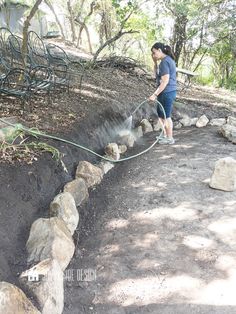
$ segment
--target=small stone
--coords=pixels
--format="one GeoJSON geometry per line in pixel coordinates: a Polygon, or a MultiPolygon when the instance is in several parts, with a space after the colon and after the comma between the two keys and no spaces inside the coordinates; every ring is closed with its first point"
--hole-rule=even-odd
{"type": "Polygon", "coordinates": [[[54,313],[55,314],[59,314],[63,313],[64,301],[63,273],[57,261],[51,259],[47,259],[42,261],[28,270],[24,271],[20,276],[20,281],[23,286],[37,301],[39,305],[40,310],[42,314],[54,313]]]}
{"type": "Polygon", "coordinates": [[[79,178],[67,183],[64,187],[64,192],[70,192],[73,197],[77,206],[81,205],[84,201],[88,199],[89,195],[88,192],[88,188],[85,181],[81,178],[79,178]]]}
{"type": "Polygon", "coordinates": [[[179,122],[176,123],[175,122],[173,128],[176,129],[180,129],[184,126],[179,122]]]}
{"type": "Polygon", "coordinates": [[[49,258],[57,260],[62,270],[65,270],[69,263],[74,253],[75,246],[70,232],[67,227],[64,221],[56,217],[53,217],[48,219],[44,218],[39,218],[32,224],[29,237],[26,246],[28,254],[28,258],[27,261],[29,264],[33,263],[37,263],[45,259],[49,258]]]}
{"type": "Polygon", "coordinates": [[[120,154],[118,145],[115,143],[111,143],[106,146],[105,151],[106,155],[108,155],[108,158],[111,158],[115,160],[119,160],[120,158],[120,154]]]}
{"type": "Polygon", "coordinates": [[[76,207],[75,201],[72,195],[68,192],[63,192],[55,197],[53,201],[51,202],[50,207],[50,214],[51,216],[55,216],[62,219],[66,224],[68,228],[72,235],[77,227],[77,226],[79,222],[79,215],[78,211],[76,207]]]}
{"type": "Polygon", "coordinates": [[[220,130],[220,133],[230,141],[235,144],[236,144],[236,126],[234,126],[230,124],[226,124],[222,126],[220,130]]]}
{"type": "Polygon", "coordinates": [[[199,120],[198,117],[193,118],[189,119],[192,120],[190,122],[190,126],[195,126],[198,120],[199,120]]]}
{"type": "Polygon", "coordinates": [[[192,122],[190,117],[186,115],[187,116],[185,116],[181,119],[179,121],[184,127],[188,127],[192,125],[192,122]]]}
{"type": "Polygon", "coordinates": [[[34,306],[22,291],[17,287],[7,282],[0,282],[0,313],[9,314],[40,314],[40,313],[34,306]]]}
{"type": "Polygon", "coordinates": [[[118,148],[119,146],[119,150],[120,154],[124,154],[127,150],[127,146],[125,145],[119,145],[118,148]]]}
{"type": "Polygon", "coordinates": [[[235,191],[236,189],[236,160],[231,157],[226,157],[219,160],[215,162],[215,168],[212,177],[210,181],[210,187],[212,188],[221,190],[226,191],[235,191]]]}
{"type": "Polygon", "coordinates": [[[218,119],[211,119],[209,123],[211,126],[221,126],[225,124],[226,123],[226,119],[224,118],[220,118],[218,119]]]}
{"type": "Polygon", "coordinates": [[[100,183],[102,179],[103,175],[103,174],[100,168],[86,161],[80,161],[76,171],[76,178],[83,178],[89,188],[100,183]]]}
{"type": "Polygon", "coordinates": [[[106,161],[102,161],[98,166],[100,167],[103,172],[103,174],[106,174],[107,173],[114,167],[114,163],[113,163],[106,161]]]}
{"type": "Polygon", "coordinates": [[[196,123],[196,127],[200,128],[203,127],[204,127],[208,124],[209,120],[206,116],[207,115],[202,115],[198,120],[196,123]]]}
{"type": "Polygon", "coordinates": [[[143,119],[140,123],[140,124],[142,127],[143,134],[145,134],[153,131],[153,128],[151,124],[147,119],[143,119]]]}

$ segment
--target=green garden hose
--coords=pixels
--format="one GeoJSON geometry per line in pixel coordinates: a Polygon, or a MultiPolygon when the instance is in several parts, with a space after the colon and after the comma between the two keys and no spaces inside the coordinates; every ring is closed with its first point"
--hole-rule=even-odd
{"type": "MultiPolygon", "coordinates": [[[[117,160],[111,159],[101,155],[88,148],[81,145],[68,140],[51,135],[43,133],[34,129],[31,129],[24,126],[20,124],[15,124],[8,122],[1,118],[0,117],[0,121],[8,125],[13,127],[17,127],[18,132],[20,130],[25,132],[26,133],[37,137],[37,136],[41,137],[55,140],[69,144],[76,147],[84,150],[100,158],[109,162],[116,163],[126,161],[137,157],[142,155],[147,152],[154,147],[162,136],[164,131],[164,125],[162,126],[162,130],[160,134],[152,144],[146,149],[141,152],[131,156],[117,160]]],[[[144,100],[143,102],[138,105],[131,115],[131,116],[144,104],[148,102],[148,100],[144,100]]],[[[162,108],[163,113],[165,117],[165,112],[163,107],[160,102],[156,100],[157,104],[162,108]]]]}

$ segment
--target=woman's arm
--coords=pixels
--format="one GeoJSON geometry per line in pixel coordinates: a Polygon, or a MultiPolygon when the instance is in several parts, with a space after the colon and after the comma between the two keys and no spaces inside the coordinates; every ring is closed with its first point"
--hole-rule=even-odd
{"type": "Polygon", "coordinates": [[[159,86],[155,92],[149,97],[149,100],[154,101],[155,101],[157,97],[166,87],[169,82],[169,74],[166,74],[161,77],[161,82],[159,86]]]}

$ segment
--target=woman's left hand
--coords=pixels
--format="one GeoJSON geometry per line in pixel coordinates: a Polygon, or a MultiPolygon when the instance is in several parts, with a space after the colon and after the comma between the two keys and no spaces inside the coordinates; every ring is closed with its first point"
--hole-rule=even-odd
{"type": "Polygon", "coordinates": [[[155,101],[157,97],[154,93],[153,96],[152,94],[149,98],[149,101],[155,101]]]}

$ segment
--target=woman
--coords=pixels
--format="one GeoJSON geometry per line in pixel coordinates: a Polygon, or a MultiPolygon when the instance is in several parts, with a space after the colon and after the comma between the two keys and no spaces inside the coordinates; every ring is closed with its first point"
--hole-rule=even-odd
{"type": "Polygon", "coordinates": [[[155,92],[149,98],[150,101],[154,101],[157,99],[162,105],[166,114],[164,116],[163,111],[158,105],[157,112],[161,123],[164,124],[164,137],[158,141],[161,144],[174,144],[173,131],[173,123],[171,117],[173,103],[176,97],[177,84],[176,83],[176,65],[174,60],[174,56],[171,50],[170,46],[157,42],[151,47],[153,62],[154,60],[154,68],[156,76],[157,88],[155,92]],[[162,60],[158,66],[157,61],[162,60]]]}

